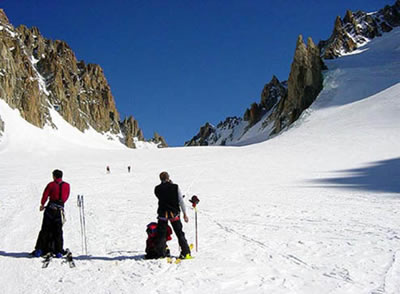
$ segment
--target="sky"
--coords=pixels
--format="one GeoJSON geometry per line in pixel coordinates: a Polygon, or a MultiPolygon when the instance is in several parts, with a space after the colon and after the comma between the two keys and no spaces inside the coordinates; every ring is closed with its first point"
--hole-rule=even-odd
{"type": "Polygon", "coordinates": [[[101,65],[110,85],[121,119],[132,114],[148,139],[156,132],[163,136],[170,146],[180,146],[197,134],[201,126],[208,122],[215,125],[229,116],[241,116],[251,103],[260,101],[260,94],[265,84],[275,75],[285,81],[288,77],[298,35],[302,34],[306,38],[310,36],[316,42],[329,38],[337,15],[344,16],[346,10],[375,11],[396,1],[376,0],[341,0],[331,1],[309,0],[223,0],[219,1],[149,0],[116,0],[112,1],[66,0],[0,0],[0,7],[4,9],[11,23],[15,26],[23,24],[29,27],[36,26],[45,38],[65,40],[80,60],[101,65]]]}

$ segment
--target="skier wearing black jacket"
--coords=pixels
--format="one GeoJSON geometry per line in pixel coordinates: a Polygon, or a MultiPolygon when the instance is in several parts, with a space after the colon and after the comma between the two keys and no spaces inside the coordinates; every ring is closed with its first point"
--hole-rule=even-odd
{"type": "Polygon", "coordinates": [[[184,233],[182,230],[183,227],[180,218],[180,212],[182,208],[184,221],[188,222],[189,220],[186,213],[186,209],[181,192],[178,186],[171,181],[168,173],[164,171],[159,176],[162,183],[156,186],[154,192],[158,200],[158,208],[157,212],[158,216],[158,224],[157,228],[158,234],[157,246],[157,250],[159,257],[165,257],[166,255],[165,251],[166,245],[166,232],[169,220],[177,237],[181,249],[180,258],[188,259],[191,258],[190,250],[184,233]]]}

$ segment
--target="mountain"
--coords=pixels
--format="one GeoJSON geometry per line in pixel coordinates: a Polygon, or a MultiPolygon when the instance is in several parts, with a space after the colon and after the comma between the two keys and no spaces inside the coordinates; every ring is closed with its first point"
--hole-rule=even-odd
{"type": "MultiPolygon", "coordinates": [[[[100,66],[95,64],[87,64],[83,61],[78,61],[72,49],[63,41],[58,40],[54,41],[44,38],[37,27],[28,28],[22,25],[16,28],[12,26],[3,10],[0,11],[0,98],[6,101],[9,106],[20,111],[21,116],[30,123],[40,128],[49,125],[57,129],[49,110],[54,109],[70,124],[83,132],[90,128],[104,135],[111,140],[119,140],[128,147],[135,148],[135,141],[144,141],[142,130],[138,127],[138,122],[131,116],[121,121],[110,87],[100,66]]],[[[159,138],[150,140],[162,147],[167,146],[164,139],[159,138]]],[[[0,129],[7,128],[7,123],[3,119],[0,123],[0,129]]]]}
{"type": "MultiPolygon", "coordinates": [[[[9,122],[0,141],[0,293],[86,294],[177,293],[202,294],[293,293],[300,294],[319,293],[342,294],[366,293],[400,294],[400,219],[399,214],[400,192],[400,26],[366,44],[358,53],[325,61],[328,69],[324,74],[324,86],[318,97],[290,128],[272,140],[237,148],[227,147],[184,147],[143,150],[126,148],[117,142],[100,140],[101,135],[93,130],[83,134],[64,120],[55,109],[49,109],[53,122],[59,127],[56,131],[48,125],[41,130],[22,119],[17,109],[12,110],[4,100],[0,100],[0,112],[4,121],[9,122]],[[170,264],[164,259],[145,260],[146,224],[157,220],[157,199],[153,193],[159,172],[167,170],[183,192],[189,223],[182,222],[188,243],[199,244],[192,252],[194,259],[170,264]],[[65,205],[64,246],[74,252],[76,268],[71,269],[59,259],[54,258],[47,269],[42,269],[42,258],[30,258],[44,215],[39,210],[41,194],[56,167],[61,169],[67,182],[71,184],[71,195],[65,205]],[[77,194],[84,195],[87,253],[82,246],[80,210],[76,202],[77,194]],[[192,209],[189,199],[196,194],[200,200],[196,210],[192,209]],[[105,173],[107,164],[111,169],[111,174],[105,173]],[[83,145],[84,138],[93,142],[83,145]],[[127,166],[133,167],[128,174],[127,166]]],[[[174,234],[168,244],[172,255],[179,255],[180,247],[174,234]]]]}
{"type": "Polygon", "coordinates": [[[323,58],[328,59],[332,59],[352,52],[372,39],[376,37],[382,36],[383,33],[390,32],[395,27],[400,26],[400,1],[397,0],[393,6],[388,5],[377,12],[369,13],[358,11],[354,13],[348,9],[343,19],[339,16],[336,18],[333,31],[331,36],[328,40],[322,41],[319,44],[323,58]]]}
{"type": "Polygon", "coordinates": [[[327,69],[323,61],[336,58],[351,53],[374,38],[391,31],[400,24],[400,0],[397,0],[393,6],[388,5],[376,12],[370,13],[359,11],[355,12],[347,11],[343,19],[338,16],[335,21],[331,37],[327,40],[319,42],[317,47],[309,37],[306,46],[301,35],[298,39],[288,81],[280,83],[274,75],[270,82],[264,86],[259,103],[254,103],[247,109],[242,117],[229,117],[215,127],[207,122],[191,140],[185,142],[185,146],[232,145],[246,145],[263,141],[279,134],[290,126],[300,117],[301,113],[309,107],[318,96],[322,89],[323,77],[322,72],[327,69]]]}
{"type": "Polygon", "coordinates": [[[299,117],[303,110],[310,106],[315,99],[322,88],[322,72],[324,65],[321,58],[319,49],[309,37],[306,46],[300,34],[298,38],[293,63],[292,61],[291,70],[288,81],[280,82],[274,75],[269,83],[265,85],[261,93],[261,99],[259,103],[253,103],[244,113],[243,118],[231,117],[220,123],[216,128],[208,123],[201,127],[200,132],[189,141],[185,142],[185,146],[224,145],[245,145],[263,141],[276,134],[291,124],[299,117]]]}

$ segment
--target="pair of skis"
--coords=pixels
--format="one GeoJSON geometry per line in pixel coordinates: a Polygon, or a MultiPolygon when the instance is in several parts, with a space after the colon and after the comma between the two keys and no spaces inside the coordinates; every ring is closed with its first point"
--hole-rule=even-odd
{"type": "Polygon", "coordinates": [[[84,196],[82,195],[78,195],[77,198],[77,205],[79,209],[80,215],[81,234],[82,248],[82,252],[86,254],[87,256],[87,245],[86,228],[85,219],[84,200],[84,196]]]}
{"type": "MultiPolygon", "coordinates": [[[[68,249],[66,249],[66,253],[64,257],[63,258],[62,264],[67,263],[68,263],[70,268],[74,268],[76,267],[75,263],[73,259],[72,252],[68,249]]],[[[54,257],[54,254],[50,252],[43,256],[44,260],[42,262],[42,268],[47,268],[54,257]]]]}

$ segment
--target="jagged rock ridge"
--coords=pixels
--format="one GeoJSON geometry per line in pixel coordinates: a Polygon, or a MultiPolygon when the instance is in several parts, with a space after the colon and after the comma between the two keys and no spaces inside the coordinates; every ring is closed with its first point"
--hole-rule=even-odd
{"type": "Polygon", "coordinates": [[[201,128],[199,133],[184,145],[188,146],[209,145],[235,145],[248,144],[263,141],[287,127],[297,119],[303,111],[315,100],[322,88],[322,71],[324,67],[318,48],[309,37],[307,46],[304,44],[302,36],[299,36],[291,69],[288,81],[280,82],[277,77],[273,76],[270,82],[265,85],[261,93],[261,101],[258,103],[253,103],[245,112],[242,118],[228,118],[219,124],[216,128],[208,123],[201,128]]]}
{"type": "Polygon", "coordinates": [[[299,35],[293,61],[292,63],[288,81],[288,90],[287,95],[280,101],[276,111],[270,116],[274,122],[274,128],[271,134],[276,134],[290,125],[300,117],[301,113],[313,103],[322,89],[323,85],[323,80],[322,71],[326,68],[321,58],[319,49],[314,43],[311,38],[308,38],[307,47],[303,41],[303,37],[299,35]]]}
{"type": "MultiPolygon", "coordinates": [[[[121,137],[121,141],[129,147],[135,147],[134,139],[144,141],[143,134],[136,120],[131,116],[121,121],[110,87],[100,66],[95,64],[87,64],[83,61],[78,61],[72,49],[63,41],[58,40],[54,41],[46,39],[41,35],[39,29],[35,27],[29,29],[24,25],[14,28],[10,23],[4,11],[0,9],[0,98],[5,100],[12,108],[17,108],[25,120],[40,128],[47,124],[54,126],[49,112],[49,108],[55,108],[66,121],[82,131],[92,128],[101,133],[107,133],[121,137]]],[[[1,126],[6,127],[4,121],[1,126]]]]}
{"type": "Polygon", "coordinates": [[[319,42],[319,47],[322,53],[322,57],[326,59],[332,59],[353,51],[370,40],[392,30],[395,27],[400,26],[400,0],[397,0],[393,6],[387,6],[375,13],[368,13],[361,11],[353,12],[349,10],[346,13],[343,19],[338,15],[335,21],[334,28],[331,36],[328,40],[319,42]]]}
{"type": "Polygon", "coordinates": [[[317,47],[309,37],[306,47],[301,36],[299,36],[289,76],[288,83],[284,82],[279,85],[276,76],[264,87],[261,103],[253,103],[245,112],[243,118],[236,118],[233,125],[230,117],[216,127],[208,123],[201,128],[199,133],[184,144],[188,146],[205,145],[236,145],[252,143],[266,140],[272,136],[279,134],[282,130],[288,127],[299,118],[302,112],[310,106],[317,97],[322,88],[323,79],[322,72],[326,68],[321,58],[332,59],[353,51],[365,44],[370,40],[392,30],[395,27],[400,26],[400,0],[397,0],[393,6],[388,5],[377,12],[367,13],[360,11],[355,12],[347,11],[343,21],[340,16],[336,18],[332,35],[328,40],[319,42],[317,47]],[[263,96],[266,93],[272,94],[263,96]]]}
{"type": "Polygon", "coordinates": [[[185,146],[197,146],[220,145],[232,145],[239,141],[245,141],[252,129],[262,130],[266,129],[266,125],[264,124],[277,106],[280,100],[287,95],[287,86],[286,82],[280,82],[274,75],[270,82],[264,86],[264,88],[261,93],[261,98],[260,103],[254,103],[248,108],[246,110],[243,117],[229,117],[219,123],[216,127],[207,122],[204,126],[201,127],[199,133],[190,140],[185,142],[185,146]]]}

